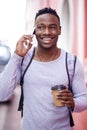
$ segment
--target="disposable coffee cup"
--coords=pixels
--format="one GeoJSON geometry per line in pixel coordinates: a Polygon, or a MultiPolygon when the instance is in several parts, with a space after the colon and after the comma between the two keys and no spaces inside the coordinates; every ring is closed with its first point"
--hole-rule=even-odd
{"type": "Polygon", "coordinates": [[[54,101],[54,105],[57,106],[64,106],[64,105],[61,101],[61,99],[57,99],[56,96],[57,94],[58,96],[58,93],[62,90],[66,89],[67,88],[63,85],[57,85],[55,86],[54,86],[51,88],[54,101]]]}

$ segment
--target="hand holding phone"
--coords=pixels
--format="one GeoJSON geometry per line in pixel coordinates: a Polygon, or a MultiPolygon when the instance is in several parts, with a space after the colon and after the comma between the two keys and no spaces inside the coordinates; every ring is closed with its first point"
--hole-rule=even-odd
{"type": "Polygon", "coordinates": [[[23,35],[18,41],[16,45],[15,53],[23,57],[24,57],[29,50],[32,46],[33,35],[23,35]]]}

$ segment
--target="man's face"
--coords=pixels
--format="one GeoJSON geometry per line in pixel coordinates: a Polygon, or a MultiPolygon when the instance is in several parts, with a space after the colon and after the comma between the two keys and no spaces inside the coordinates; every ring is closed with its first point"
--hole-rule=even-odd
{"type": "Polygon", "coordinates": [[[58,20],[56,16],[49,14],[45,14],[38,16],[35,22],[35,33],[37,41],[38,41],[38,45],[39,45],[45,48],[49,48],[53,46],[56,46],[58,38],[58,36],[59,36],[61,32],[61,28],[58,20]]]}

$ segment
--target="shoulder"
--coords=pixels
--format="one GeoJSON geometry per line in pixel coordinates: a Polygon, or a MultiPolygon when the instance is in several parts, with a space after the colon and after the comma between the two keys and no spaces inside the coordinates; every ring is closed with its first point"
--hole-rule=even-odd
{"type": "Polygon", "coordinates": [[[76,72],[80,72],[81,71],[82,72],[84,67],[83,66],[83,65],[79,59],[78,56],[74,55],[75,54],[68,52],[64,52],[67,53],[67,62],[69,66],[72,66],[69,68],[72,68],[75,63],[75,70],[76,72]]]}
{"type": "Polygon", "coordinates": [[[65,60],[69,61],[67,62],[71,64],[71,62],[72,64],[75,59],[75,56],[77,60],[77,56],[72,53],[66,51],[62,49],[61,48],[62,55],[65,59],[65,60]]]}
{"type": "Polygon", "coordinates": [[[24,59],[24,61],[29,61],[31,59],[34,49],[34,47],[32,47],[25,56],[24,59]]]}
{"type": "Polygon", "coordinates": [[[76,58],[77,60],[77,56],[72,53],[68,52],[66,52],[67,58],[69,62],[73,62],[75,59],[76,58]]]}
{"type": "Polygon", "coordinates": [[[35,47],[32,47],[28,52],[23,59],[22,64],[22,68],[24,71],[30,61],[34,51],[35,47]]]}

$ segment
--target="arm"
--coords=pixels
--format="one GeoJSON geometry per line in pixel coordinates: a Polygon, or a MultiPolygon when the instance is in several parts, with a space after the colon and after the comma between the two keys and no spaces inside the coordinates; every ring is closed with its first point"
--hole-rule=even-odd
{"type": "Polygon", "coordinates": [[[0,75],[0,101],[4,101],[8,99],[12,94],[15,87],[16,87],[17,83],[18,82],[20,78],[21,71],[20,64],[21,66],[22,57],[21,57],[16,54],[12,54],[14,55],[12,56],[9,62],[6,66],[4,70],[0,75]]]}
{"type": "Polygon", "coordinates": [[[32,46],[31,42],[32,40],[32,36],[30,35],[25,35],[21,37],[17,43],[16,47],[15,52],[11,58],[9,62],[6,66],[4,70],[0,75],[0,101],[4,101],[6,100],[12,95],[13,91],[15,88],[17,84],[20,79],[21,73],[21,65],[22,59],[27,53],[32,46]]]}
{"type": "Polygon", "coordinates": [[[77,60],[76,65],[75,72],[72,83],[72,87],[73,95],[69,89],[62,90],[58,96],[57,94],[57,98],[60,99],[62,99],[62,103],[68,107],[73,108],[74,108],[74,112],[79,112],[84,110],[87,109],[87,89],[85,84],[84,73],[83,68],[80,62],[78,61],[80,60],[77,60]]]}
{"type": "Polygon", "coordinates": [[[76,67],[75,74],[73,79],[72,88],[74,95],[74,104],[75,102],[74,112],[80,112],[86,109],[87,109],[87,88],[85,83],[84,72],[83,67],[79,61],[80,60],[77,60],[76,65],[76,67]]]}

